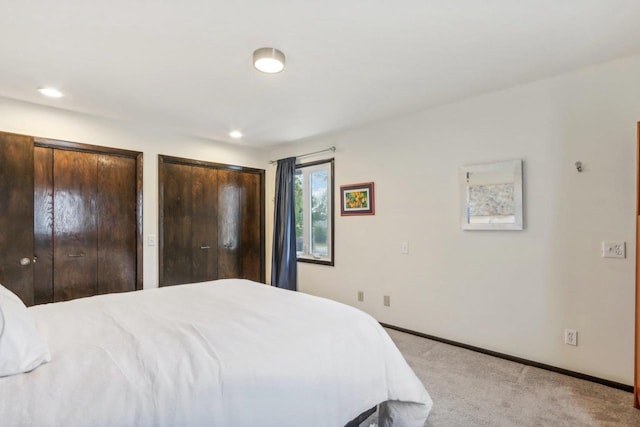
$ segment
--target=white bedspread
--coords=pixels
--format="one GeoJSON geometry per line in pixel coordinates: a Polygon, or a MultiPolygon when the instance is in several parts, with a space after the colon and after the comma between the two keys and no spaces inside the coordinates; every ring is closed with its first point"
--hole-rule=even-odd
{"type": "Polygon", "coordinates": [[[413,403],[388,405],[384,413],[389,415],[380,425],[423,426],[432,404],[430,397],[386,333],[373,318],[354,308],[328,300],[242,280],[222,280],[211,282],[87,298],[30,308],[45,339],[49,342],[52,361],[30,373],[0,379],[0,424],[5,427],[88,426],[140,427],[183,426],[255,427],[316,426],[340,427],[365,410],[387,400],[413,403]]]}

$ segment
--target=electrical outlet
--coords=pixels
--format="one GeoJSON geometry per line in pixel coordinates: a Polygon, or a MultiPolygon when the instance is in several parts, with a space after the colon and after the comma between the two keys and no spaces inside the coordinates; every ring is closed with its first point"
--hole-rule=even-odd
{"type": "Polygon", "coordinates": [[[389,307],[390,305],[390,296],[386,295],[383,297],[383,301],[384,305],[385,306],[389,307]]]}
{"type": "Polygon", "coordinates": [[[626,242],[622,241],[612,242],[606,242],[602,241],[602,257],[607,258],[626,258],[626,242]]]}
{"type": "Polygon", "coordinates": [[[364,302],[364,292],[362,291],[358,291],[357,296],[358,301],[362,302],[363,300],[364,302]]]}
{"type": "Polygon", "coordinates": [[[577,330],[571,329],[565,329],[564,332],[564,338],[565,344],[575,346],[577,346],[578,332],[577,330]]]}

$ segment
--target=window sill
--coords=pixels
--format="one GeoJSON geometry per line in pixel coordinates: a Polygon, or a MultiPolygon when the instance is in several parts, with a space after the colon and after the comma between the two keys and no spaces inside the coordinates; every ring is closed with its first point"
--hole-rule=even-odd
{"type": "Polygon", "coordinates": [[[334,266],[334,264],[333,260],[327,260],[308,258],[304,258],[298,257],[297,260],[299,262],[321,265],[334,266]]]}

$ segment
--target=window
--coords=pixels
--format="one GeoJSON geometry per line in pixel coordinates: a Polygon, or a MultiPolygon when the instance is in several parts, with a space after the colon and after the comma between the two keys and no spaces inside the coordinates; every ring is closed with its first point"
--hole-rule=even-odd
{"type": "Polygon", "coordinates": [[[334,184],[333,180],[334,159],[297,165],[295,177],[295,209],[296,231],[296,247],[298,261],[330,265],[334,265],[333,256],[333,230],[334,210],[333,205],[334,197],[333,192],[334,184]]]}

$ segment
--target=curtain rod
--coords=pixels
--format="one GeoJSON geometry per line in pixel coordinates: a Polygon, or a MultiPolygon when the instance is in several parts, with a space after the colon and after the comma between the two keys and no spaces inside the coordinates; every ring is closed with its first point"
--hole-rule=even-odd
{"type": "MultiPolygon", "coordinates": [[[[331,147],[326,149],[313,152],[300,155],[296,156],[297,159],[314,155],[330,151],[335,152],[337,147],[333,146],[331,147]]],[[[272,164],[277,163],[277,160],[270,160],[269,163],[272,164]]]]}

